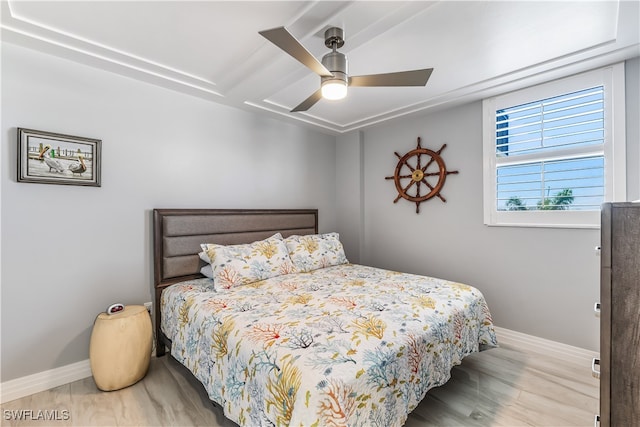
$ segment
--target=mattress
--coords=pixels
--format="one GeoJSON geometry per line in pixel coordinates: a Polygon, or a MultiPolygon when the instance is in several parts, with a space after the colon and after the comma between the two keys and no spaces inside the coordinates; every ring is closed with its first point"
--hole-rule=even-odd
{"type": "Polygon", "coordinates": [[[163,290],[161,299],[162,331],[172,342],[171,355],[189,369],[204,386],[210,398],[221,406],[226,417],[243,426],[276,425],[332,426],[400,426],[431,388],[444,384],[450,377],[450,370],[469,354],[498,346],[489,309],[481,292],[474,287],[439,279],[350,264],[346,264],[297,274],[288,274],[233,288],[216,290],[212,280],[204,278],[177,283],[163,290]]]}

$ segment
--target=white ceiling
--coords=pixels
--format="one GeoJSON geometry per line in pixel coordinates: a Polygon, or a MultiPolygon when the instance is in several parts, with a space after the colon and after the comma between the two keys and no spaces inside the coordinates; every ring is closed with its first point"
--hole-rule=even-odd
{"type": "Polygon", "coordinates": [[[2,40],[41,50],[83,63],[221,103],[306,124],[331,133],[340,133],[362,128],[402,115],[449,106],[634,57],[640,56],[640,1],[406,1],[257,1],[253,2],[233,1],[10,1],[2,0],[2,40]],[[350,75],[372,74],[423,68],[435,68],[426,87],[373,88],[351,87],[347,99],[339,101],[322,100],[306,112],[288,112],[319,88],[321,78],[259,35],[257,31],[284,26],[318,59],[327,52],[322,34],[328,26],[338,26],[345,30],[345,45],[340,51],[348,55],[350,75]]]}

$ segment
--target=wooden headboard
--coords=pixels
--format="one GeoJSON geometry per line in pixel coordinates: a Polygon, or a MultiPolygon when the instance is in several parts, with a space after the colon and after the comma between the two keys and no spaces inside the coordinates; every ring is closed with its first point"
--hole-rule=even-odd
{"type": "Polygon", "coordinates": [[[214,243],[226,245],[248,243],[269,237],[278,232],[285,237],[292,235],[318,234],[318,209],[296,209],[292,210],[276,209],[153,209],[154,261],[155,314],[157,337],[157,356],[164,354],[164,345],[161,340],[160,321],[160,296],[163,288],[177,282],[204,277],[199,273],[203,264],[198,255],[201,243],[214,243]]]}

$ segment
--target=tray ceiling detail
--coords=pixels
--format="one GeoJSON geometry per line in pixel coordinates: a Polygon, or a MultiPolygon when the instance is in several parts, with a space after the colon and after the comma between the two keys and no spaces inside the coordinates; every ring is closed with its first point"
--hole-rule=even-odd
{"type": "Polygon", "coordinates": [[[439,109],[620,61],[640,55],[640,1],[584,1],[580,2],[546,1],[387,1],[286,1],[194,1],[85,1],[2,1],[2,40],[45,52],[216,102],[306,125],[334,134],[360,129],[401,116],[429,110],[439,109]],[[417,69],[434,68],[425,87],[349,87],[347,98],[337,101],[322,100],[306,112],[289,112],[320,87],[320,77],[261,36],[258,31],[283,26],[319,60],[329,50],[324,44],[324,30],[335,26],[345,30],[345,44],[339,51],[348,56],[349,75],[365,75],[417,69]]]}

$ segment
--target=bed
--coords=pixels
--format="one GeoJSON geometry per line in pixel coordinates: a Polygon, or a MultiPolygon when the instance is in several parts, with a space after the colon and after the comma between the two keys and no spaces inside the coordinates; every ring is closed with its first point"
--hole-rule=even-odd
{"type": "Polygon", "coordinates": [[[157,356],[163,355],[166,349],[202,383],[210,399],[222,407],[226,417],[243,426],[281,425],[328,426],[400,426],[429,390],[445,383],[450,377],[450,370],[469,354],[498,346],[489,310],[480,291],[466,284],[347,263],[336,233],[318,234],[318,210],[253,210],[155,209],[154,214],[154,261],[156,296],[157,356]],[[236,247],[258,248],[269,256],[267,268],[263,262],[255,272],[255,265],[242,267],[258,275],[259,280],[228,283],[220,268],[221,254],[236,247]],[[218,273],[215,280],[203,276],[201,271],[206,265],[200,252],[209,253],[207,248],[216,248],[217,254],[208,259],[218,273]],[[308,258],[309,253],[324,253],[315,266],[308,258]],[[287,256],[281,254],[280,248],[286,248],[287,256]]]}

